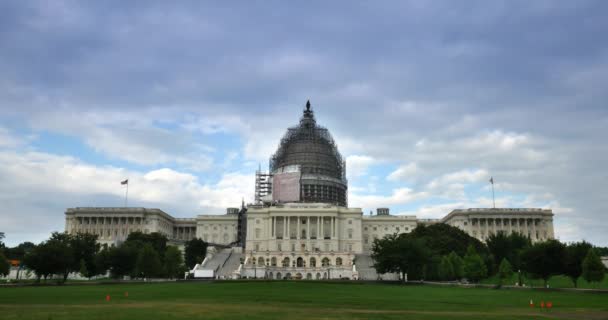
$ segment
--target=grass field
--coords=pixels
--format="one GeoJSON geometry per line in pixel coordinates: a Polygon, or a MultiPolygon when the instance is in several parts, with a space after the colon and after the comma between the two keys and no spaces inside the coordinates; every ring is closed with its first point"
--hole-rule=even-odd
{"type": "MultiPolygon", "coordinates": [[[[575,288],[572,282],[569,277],[562,275],[554,276],[549,279],[548,284],[550,288],[575,288]]],[[[608,275],[607,273],[602,282],[598,282],[590,283],[586,281],[581,277],[579,278],[578,283],[578,288],[595,289],[608,289],[608,275]]],[[[544,283],[542,279],[529,279],[523,276],[523,282],[526,286],[537,287],[542,287],[544,283]]],[[[498,284],[499,282],[497,276],[495,276],[482,280],[481,283],[488,284],[498,284]]],[[[518,280],[517,274],[514,274],[512,278],[508,281],[505,281],[504,284],[509,285],[514,285],[518,280]]]]}
{"type": "Polygon", "coordinates": [[[490,319],[608,319],[608,294],[530,290],[500,290],[481,288],[444,287],[424,285],[298,282],[277,281],[273,282],[206,282],[63,286],[27,287],[0,287],[0,319],[246,319],[490,319]],[[527,305],[531,298],[537,303],[542,300],[551,301],[554,306],[550,311],[543,311],[539,308],[532,309],[527,305]],[[111,296],[111,301],[105,301],[106,294],[111,296]]]}

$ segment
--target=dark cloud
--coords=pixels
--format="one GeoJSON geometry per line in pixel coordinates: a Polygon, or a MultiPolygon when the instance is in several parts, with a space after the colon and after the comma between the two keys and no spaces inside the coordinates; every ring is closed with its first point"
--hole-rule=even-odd
{"type": "MultiPolygon", "coordinates": [[[[34,130],[57,130],[75,135],[87,126],[108,125],[81,115],[112,117],[122,114],[144,127],[143,136],[128,142],[143,146],[148,153],[166,155],[172,149],[184,153],[191,141],[154,127],[155,121],[212,125],[243,136],[247,160],[266,161],[287,125],[295,124],[305,100],[310,98],[320,123],[330,128],[344,153],[369,157],[399,166],[416,163],[419,171],[417,191],[434,178],[466,169],[481,168],[511,184],[514,190],[529,194],[551,193],[560,206],[574,210],[562,220],[582,228],[608,227],[594,222],[606,210],[600,190],[608,186],[603,166],[608,158],[605,142],[608,116],[606,83],[608,79],[608,47],[601,37],[608,29],[606,1],[578,1],[574,2],[400,1],[382,4],[342,2],[285,3],[268,1],[253,4],[186,2],[1,2],[0,5],[0,119],[23,119],[34,130]],[[44,119],[82,117],[78,127],[62,121],[63,131],[44,119]],[[517,136],[525,140],[511,149],[492,144],[517,136]],[[499,133],[497,140],[487,138],[499,133]]],[[[602,232],[593,232],[591,240],[608,243],[602,232]]],[[[95,129],[81,134],[86,142],[102,129],[95,129]]],[[[127,128],[121,127],[112,136],[118,140],[127,128]]]]}

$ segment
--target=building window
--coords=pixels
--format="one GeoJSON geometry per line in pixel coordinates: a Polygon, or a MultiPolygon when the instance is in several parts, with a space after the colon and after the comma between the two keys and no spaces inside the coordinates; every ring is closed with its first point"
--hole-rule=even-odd
{"type": "Polygon", "coordinates": [[[349,225],[352,225],[352,220],[349,219],[348,222],[349,225]]]}

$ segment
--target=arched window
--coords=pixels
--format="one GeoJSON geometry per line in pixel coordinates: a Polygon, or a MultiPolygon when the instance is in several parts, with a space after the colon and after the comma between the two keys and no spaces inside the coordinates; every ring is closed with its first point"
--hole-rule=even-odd
{"type": "Polygon", "coordinates": [[[325,256],[322,260],[322,266],[325,267],[330,266],[330,260],[326,257],[325,256]]]}
{"type": "Polygon", "coordinates": [[[310,259],[310,267],[316,267],[316,258],[312,257],[310,259]]]}
{"type": "Polygon", "coordinates": [[[285,257],[282,262],[282,267],[290,267],[290,261],[289,257],[285,257]]]}
{"type": "Polygon", "coordinates": [[[341,266],[342,264],[342,258],[338,257],[337,259],[336,257],[336,266],[341,266]]]}
{"type": "Polygon", "coordinates": [[[263,257],[259,257],[258,260],[258,265],[260,266],[264,266],[265,264],[264,259],[263,257]]]}
{"type": "Polygon", "coordinates": [[[271,260],[271,266],[277,266],[277,261],[276,257],[272,257],[271,260]]]}
{"type": "Polygon", "coordinates": [[[302,257],[298,257],[296,261],[297,261],[296,266],[299,267],[305,267],[304,259],[302,257]]]}

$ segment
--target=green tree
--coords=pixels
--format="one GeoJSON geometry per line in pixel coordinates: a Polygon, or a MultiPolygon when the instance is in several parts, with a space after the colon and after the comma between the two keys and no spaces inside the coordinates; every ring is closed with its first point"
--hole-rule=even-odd
{"type": "Polygon", "coordinates": [[[589,282],[601,282],[604,278],[606,271],[606,269],[598,255],[596,254],[594,249],[590,249],[587,254],[582,263],[582,275],[585,280],[589,282]]]}
{"type": "Polygon", "coordinates": [[[183,270],[182,266],[183,264],[183,260],[181,251],[177,247],[173,246],[168,246],[165,253],[164,262],[164,269],[168,277],[172,279],[176,277],[180,277],[184,275],[179,273],[183,270]]]}
{"type": "Polygon", "coordinates": [[[100,251],[100,246],[97,241],[98,236],[96,235],[85,233],[77,233],[77,234],[69,236],[69,245],[73,255],[73,263],[70,267],[70,272],[79,272],[83,277],[90,278],[105,271],[99,270],[96,268],[95,259],[96,254],[100,251]],[[82,270],[86,270],[86,272],[82,274],[82,270]],[[81,264],[84,263],[84,269],[81,264]]]}
{"type": "Polygon", "coordinates": [[[513,274],[513,270],[511,265],[507,259],[505,258],[504,257],[499,266],[498,274],[499,278],[499,284],[502,285],[504,281],[504,280],[509,279],[511,278],[513,274]]]}
{"type": "Polygon", "coordinates": [[[143,248],[139,252],[137,259],[136,266],[137,275],[146,278],[150,278],[160,276],[162,272],[162,266],[160,258],[158,254],[154,248],[149,244],[145,244],[143,248]]]}
{"type": "Polygon", "coordinates": [[[494,266],[499,266],[503,259],[507,259],[515,270],[521,269],[520,255],[523,250],[531,245],[530,239],[528,237],[516,232],[507,235],[501,231],[497,233],[489,236],[486,242],[489,251],[493,259],[494,266]]]}
{"type": "Polygon", "coordinates": [[[544,242],[539,242],[524,250],[521,255],[522,263],[522,269],[534,278],[540,278],[544,280],[544,286],[547,287],[547,281],[551,276],[561,274],[563,270],[564,245],[556,240],[549,240],[544,242]]]}
{"type": "Polygon", "coordinates": [[[454,273],[454,278],[457,279],[462,279],[464,275],[464,264],[463,260],[456,252],[452,251],[448,256],[453,267],[454,273]]]}
{"type": "Polygon", "coordinates": [[[81,276],[86,277],[88,277],[88,271],[86,267],[86,264],[83,258],[82,260],[81,258],[80,263],[80,268],[79,272],[81,276]]]}
{"type": "Polygon", "coordinates": [[[452,280],[456,277],[455,276],[454,268],[449,257],[450,256],[443,256],[439,265],[439,275],[442,280],[452,280]]]}
{"type": "Polygon", "coordinates": [[[68,273],[73,262],[72,263],[73,258],[71,250],[65,241],[65,237],[58,236],[60,237],[53,237],[47,241],[42,243],[29,252],[24,258],[24,263],[29,269],[33,270],[37,277],[38,282],[42,276],[46,281],[47,277],[57,274],[61,275],[64,283],[67,277],[65,273],[68,273]]]}
{"type": "Polygon", "coordinates": [[[583,271],[582,268],[583,261],[591,248],[593,246],[585,241],[568,244],[565,248],[565,252],[563,260],[563,273],[569,277],[573,283],[574,287],[577,288],[577,279],[581,276],[583,271]]]}
{"type": "Polygon", "coordinates": [[[197,263],[201,263],[204,259],[206,255],[207,251],[208,244],[201,239],[196,238],[189,241],[185,243],[185,263],[187,268],[192,269],[197,263]]]}
{"type": "Polygon", "coordinates": [[[24,242],[15,247],[11,248],[5,248],[4,251],[5,255],[8,259],[23,260],[25,254],[32,250],[32,249],[36,245],[31,242],[24,242]]]}
{"type": "Polygon", "coordinates": [[[0,252],[0,275],[2,276],[6,276],[9,274],[10,270],[10,265],[8,260],[5,256],[1,250],[0,252]]]}
{"type": "Polygon", "coordinates": [[[456,227],[440,223],[439,224],[425,225],[419,225],[407,236],[424,241],[426,247],[427,247],[431,250],[433,254],[440,256],[448,255],[453,251],[463,257],[468,248],[471,244],[479,254],[487,255],[488,251],[485,245],[477,239],[468,235],[467,233],[456,227]]]}
{"type": "Polygon", "coordinates": [[[487,267],[480,255],[476,252],[474,247],[472,245],[468,247],[467,252],[464,258],[464,274],[467,279],[472,282],[477,282],[487,276],[487,267]]]}
{"type": "Polygon", "coordinates": [[[168,240],[166,236],[160,233],[156,232],[150,233],[148,234],[137,231],[139,232],[131,232],[126,239],[125,244],[135,246],[139,250],[143,248],[145,244],[150,244],[157,253],[161,259],[165,252],[167,247],[168,240]]]}
{"type": "Polygon", "coordinates": [[[383,238],[374,240],[372,248],[372,257],[375,262],[374,267],[378,273],[387,273],[392,272],[399,273],[404,281],[406,273],[411,280],[410,275],[421,275],[424,267],[428,260],[428,249],[421,240],[409,238],[405,233],[401,235],[390,235],[383,238]]]}
{"type": "Polygon", "coordinates": [[[137,247],[124,243],[117,247],[112,247],[108,249],[107,255],[107,259],[106,263],[109,267],[112,278],[118,278],[131,275],[136,276],[135,268],[138,255],[137,247]]]}

